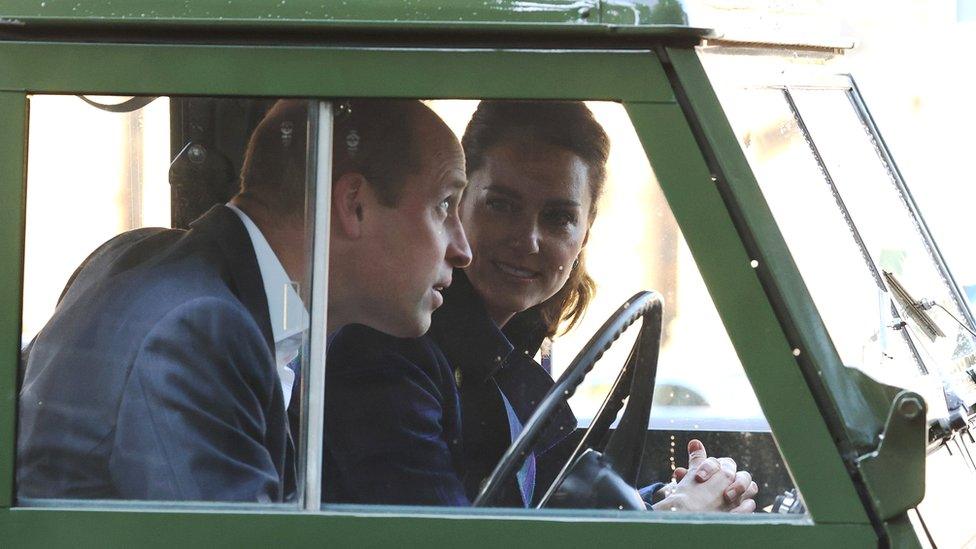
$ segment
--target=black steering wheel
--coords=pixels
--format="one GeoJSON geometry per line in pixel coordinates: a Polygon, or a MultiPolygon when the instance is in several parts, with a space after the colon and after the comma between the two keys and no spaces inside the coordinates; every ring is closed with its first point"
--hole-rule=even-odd
{"type": "Polygon", "coordinates": [[[580,352],[538,406],[485,482],[473,505],[491,507],[501,493],[503,486],[532,451],[554,417],[561,401],[570,397],[604,353],[638,318],[643,318],[638,338],[599,412],[586,431],[582,439],[542,498],[538,506],[589,508],[644,509],[644,504],[636,489],[653,396],[662,329],[663,298],[657,292],[643,291],[636,294],[611,315],[580,352]],[[608,437],[609,431],[626,398],[627,407],[615,431],[608,437]]]}

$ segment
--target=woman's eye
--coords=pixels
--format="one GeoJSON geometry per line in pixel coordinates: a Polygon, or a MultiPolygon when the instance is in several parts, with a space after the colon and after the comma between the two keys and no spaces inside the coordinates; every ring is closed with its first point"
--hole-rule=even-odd
{"type": "Polygon", "coordinates": [[[577,217],[574,213],[565,211],[552,211],[554,212],[549,212],[545,215],[545,219],[551,224],[558,227],[566,227],[577,224],[577,217]]]}

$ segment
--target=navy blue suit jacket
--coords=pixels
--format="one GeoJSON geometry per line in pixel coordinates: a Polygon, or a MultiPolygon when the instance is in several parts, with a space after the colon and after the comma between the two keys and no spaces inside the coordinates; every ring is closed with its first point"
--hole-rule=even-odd
{"type": "MultiPolygon", "coordinates": [[[[503,393],[523,423],[554,382],[531,358],[527,348],[515,348],[492,322],[461,271],[455,271],[455,282],[445,294],[445,303],[436,313],[430,334],[420,339],[398,339],[362,326],[348,326],[339,331],[330,344],[326,366],[324,499],[331,502],[448,505],[470,505],[485,477],[490,473],[512,441],[508,419],[502,400],[503,393]]],[[[572,431],[577,421],[565,404],[540,448],[547,450],[572,431]]],[[[524,506],[515,479],[508,481],[500,506],[524,506]]]]}
{"type": "Polygon", "coordinates": [[[460,403],[451,368],[438,348],[428,338],[412,339],[396,338],[361,325],[350,325],[340,329],[330,342],[326,367],[323,499],[328,502],[443,505],[458,506],[470,504],[460,479],[463,472],[461,445],[460,403]]]}
{"type": "Polygon", "coordinates": [[[17,485],[19,498],[113,498],[158,500],[281,501],[294,493],[294,459],[275,361],[268,307],[255,254],[244,226],[233,211],[218,205],[194,223],[190,230],[140,229],[122,234],[100,247],[79,267],[63,293],[53,317],[35,339],[28,351],[20,400],[17,451],[17,485]]]}

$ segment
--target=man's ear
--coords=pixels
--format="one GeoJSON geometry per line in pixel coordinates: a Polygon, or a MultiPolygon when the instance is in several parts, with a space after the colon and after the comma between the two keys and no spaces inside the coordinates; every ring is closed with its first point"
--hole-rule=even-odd
{"type": "Polygon", "coordinates": [[[365,199],[367,182],[362,174],[351,172],[342,175],[332,184],[332,222],[333,228],[338,229],[341,234],[351,239],[357,239],[362,235],[363,208],[365,199]]]}

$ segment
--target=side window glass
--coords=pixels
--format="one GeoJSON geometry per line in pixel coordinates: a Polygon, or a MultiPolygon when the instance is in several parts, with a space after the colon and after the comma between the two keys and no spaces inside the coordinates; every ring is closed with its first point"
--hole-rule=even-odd
{"type": "Polygon", "coordinates": [[[972,404],[976,388],[967,372],[976,360],[976,346],[971,335],[948,315],[965,320],[964,305],[953,292],[951,283],[935,261],[935,251],[921,233],[919,223],[893,178],[893,172],[876,138],[858,118],[852,89],[723,88],[724,104],[769,204],[845,365],[856,367],[883,382],[916,390],[927,397],[932,418],[945,416],[962,401],[972,404]],[[924,299],[932,305],[919,306],[924,299]]]}
{"type": "MultiPolygon", "coordinates": [[[[592,102],[439,101],[426,102],[464,146],[467,185],[457,211],[469,250],[452,252],[446,240],[438,252],[444,266],[453,267],[449,285],[420,306],[433,311],[430,329],[421,339],[393,339],[375,327],[345,326],[331,337],[326,367],[323,500],[327,509],[342,509],[345,504],[374,504],[611,509],[717,512],[764,509],[806,515],[765,418],[622,105],[592,102]],[[639,290],[656,290],[664,298],[663,333],[655,378],[642,369],[648,358],[651,320],[646,315],[602,356],[581,385],[566,388],[569,399],[544,400],[551,388],[574,375],[574,356],[588,354],[587,343],[610,316],[637,303],[639,290]],[[700,487],[681,477],[689,462],[689,443],[699,460],[702,447],[732,469],[722,489],[738,477],[748,495],[727,503],[719,496],[711,508],[687,509],[669,496],[700,487]],[[635,394],[612,390],[637,338],[641,341],[631,375],[637,377],[635,394]],[[598,478],[611,460],[618,467],[604,486],[598,478]],[[654,395],[649,418],[637,412],[654,395]],[[535,444],[525,444],[525,432],[533,433],[535,444]]],[[[420,193],[429,180],[402,187],[398,209],[408,207],[410,193],[420,193]]],[[[405,258],[395,275],[404,280],[413,267],[405,258]]],[[[400,280],[387,280],[383,287],[402,288],[400,280]]],[[[415,230],[411,247],[427,237],[415,230]]],[[[336,136],[340,142],[345,131],[337,119],[336,136]]]]}
{"type": "Polygon", "coordinates": [[[309,317],[314,174],[305,169],[317,127],[308,125],[310,101],[145,97],[85,97],[33,95],[30,102],[23,330],[16,468],[18,506],[64,505],[64,500],[100,501],[226,502],[296,506],[304,494],[303,426],[309,317]]]}
{"type": "Polygon", "coordinates": [[[966,371],[976,365],[976,339],[951,317],[964,320],[968,312],[963,295],[955,293],[947,272],[938,263],[941,259],[936,248],[920,231],[920,220],[911,209],[906,195],[897,186],[895,168],[887,159],[883,146],[858,117],[856,89],[845,91],[799,90],[794,93],[796,104],[823,159],[853,220],[858,224],[866,248],[875,264],[879,266],[889,289],[928,370],[937,371],[969,406],[976,402],[976,385],[966,371]],[[914,302],[926,301],[918,311],[914,302]],[[902,289],[906,298],[897,298],[902,289]]]}

